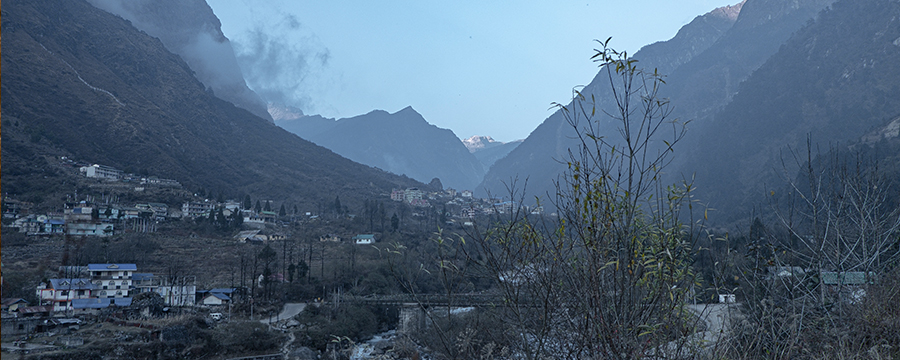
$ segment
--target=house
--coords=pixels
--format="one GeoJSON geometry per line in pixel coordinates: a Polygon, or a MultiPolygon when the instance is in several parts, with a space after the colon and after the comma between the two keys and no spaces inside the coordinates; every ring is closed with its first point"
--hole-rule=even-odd
{"type": "Polygon", "coordinates": [[[375,242],[375,235],[373,234],[359,234],[351,238],[354,240],[355,244],[371,244],[375,242]]]}
{"type": "Polygon", "coordinates": [[[234,288],[214,288],[214,289],[196,292],[199,298],[198,303],[203,305],[212,306],[226,305],[230,302],[235,290],[234,288]]]}
{"type": "Polygon", "coordinates": [[[152,213],[152,217],[157,220],[164,221],[168,215],[168,205],[161,203],[148,203],[146,204],[136,204],[135,207],[139,210],[152,213]]]}
{"type": "Polygon", "coordinates": [[[277,213],[273,211],[262,211],[258,214],[263,220],[264,222],[269,223],[274,223],[277,217],[277,213]]]}
{"type": "Polygon", "coordinates": [[[821,274],[822,283],[825,285],[838,286],[857,286],[874,283],[877,275],[873,272],[868,272],[868,273],[860,271],[834,272],[827,272],[823,271],[821,274]]]}
{"type": "Polygon", "coordinates": [[[29,305],[27,301],[21,298],[7,298],[0,300],[0,311],[14,313],[18,310],[19,307],[25,307],[29,305]]]}
{"type": "Polygon", "coordinates": [[[391,200],[396,201],[404,201],[405,199],[405,191],[403,190],[396,190],[396,189],[392,191],[391,196],[391,200]]]}
{"type": "Polygon", "coordinates": [[[463,190],[460,195],[464,198],[472,198],[473,196],[473,192],[470,190],[463,190]]]}
{"type": "Polygon", "coordinates": [[[200,304],[210,306],[219,306],[229,304],[227,303],[231,301],[230,297],[222,293],[209,293],[201,299],[200,304]]]}
{"type": "Polygon", "coordinates": [[[249,240],[253,242],[253,238],[261,231],[259,230],[248,230],[244,231],[240,231],[234,238],[241,243],[243,243],[249,240]]]}
{"type": "Polygon", "coordinates": [[[340,242],[341,240],[339,236],[332,234],[328,234],[321,236],[319,240],[322,242],[327,242],[325,241],[334,242],[340,242]]]}
{"type": "Polygon", "coordinates": [[[47,283],[42,283],[37,286],[37,296],[42,304],[52,306],[52,311],[65,311],[73,309],[73,300],[91,298],[94,287],[90,280],[86,278],[67,278],[63,279],[49,279],[47,283]]]}
{"type": "Polygon", "coordinates": [[[101,298],[121,298],[130,297],[130,291],[132,288],[132,277],[137,269],[135,264],[88,264],[88,268],[91,277],[91,281],[94,285],[97,292],[96,297],[101,298]]]}
{"type": "Polygon", "coordinates": [[[66,227],[66,234],[76,236],[89,236],[106,237],[114,234],[114,224],[103,223],[77,222],[79,223],[69,223],[66,227]]]}

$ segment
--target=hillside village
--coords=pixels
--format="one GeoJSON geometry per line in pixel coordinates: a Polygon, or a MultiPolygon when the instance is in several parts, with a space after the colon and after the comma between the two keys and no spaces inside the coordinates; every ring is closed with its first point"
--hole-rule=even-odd
{"type": "MultiPolygon", "coordinates": [[[[63,209],[44,213],[37,213],[32,210],[33,204],[8,197],[3,199],[3,217],[11,228],[30,236],[48,236],[57,235],[106,237],[129,232],[153,233],[161,222],[180,220],[195,220],[201,218],[235,223],[236,228],[264,229],[266,224],[281,225],[299,221],[313,221],[320,215],[311,211],[300,212],[295,205],[290,211],[282,203],[280,211],[275,211],[273,200],[257,201],[255,207],[247,201],[231,200],[220,201],[193,196],[180,204],[169,204],[161,202],[150,202],[123,204],[110,197],[72,194],[66,201],[63,209]]],[[[440,206],[447,226],[471,226],[473,218],[517,211],[520,205],[510,200],[474,198],[473,191],[449,189],[429,192],[415,188],[393,190],[389,196],[392,201],[409,205],[413,210],[412,216],[422,216],[427,210],[440,206]]],[[[179,181],[151,176],[139,177],[105,165],[92,164],[78,167],[78,171],[84,178],[97,180],[100,184],[119,189],[124,188],[128,191],[143,192],[153,188],[183,189],[179,181]]],[[[523,209],[535,215],[542,214],[542,206],[523,209]]],[[[76,162],[63,158],[62,163],[71,167],[76,162]]]]}

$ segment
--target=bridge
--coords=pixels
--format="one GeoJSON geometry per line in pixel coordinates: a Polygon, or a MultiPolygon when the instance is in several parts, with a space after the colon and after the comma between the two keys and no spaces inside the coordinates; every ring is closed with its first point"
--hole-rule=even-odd
{"type": "Polygon", "coordinates": [[[403,306],[411,303],[423,308],[438,307],[504,307],[512,305],[501,295],[497,294],[473,293],[465,293],[461,294],[405,294],[383,295],[357,296],[341,296],[341,302],[347,302],[373,305],[396,306],[403,306]]]}

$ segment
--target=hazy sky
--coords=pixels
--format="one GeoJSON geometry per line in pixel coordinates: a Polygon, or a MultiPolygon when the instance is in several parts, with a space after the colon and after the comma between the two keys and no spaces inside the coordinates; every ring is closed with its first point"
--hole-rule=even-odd
{"type": "Polygon", "coordinates": [[[613,36],[612,47],[634,53],[646,44],[671,39],[679,28],[697,16],[739,0],[525,1],[292,1],[208,0],[242,61],[255,65],[245,76],[254,90],[301,108],[306,113],[334,117],[350,117],[378,109],[394,112],[411,105],[432,124],[453,130],[459,138],[486,134],[501,142],[524,138],[550,114],[550,102],[568,102],[573,86],[588,84],[598,69],[589,59],[598,40],[613,36]]]}

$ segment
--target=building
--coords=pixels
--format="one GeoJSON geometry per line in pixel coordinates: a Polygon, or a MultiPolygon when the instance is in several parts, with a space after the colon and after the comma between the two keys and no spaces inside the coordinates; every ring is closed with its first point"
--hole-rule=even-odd
{"type": "Polygon", "coordinates": [[[163,203],[148,203],[146,204],[136,204],[135,207],[136,209],[152,213],[152,217],[159,221],[165,220],[168,215],[168,205],[163,203]]]}
{"type": "Polygon", "coordinates": [[[26,307],[30,304],[27,301],[21,298],[4,298],[0,303],[2,303],[2,306],[0,306],[0,311],[14,313],[18,310],[19,307],[26,307]]]}
{"type": "Polygon", "coordinates": [[[340,242],[341,240],[339,236],[332,234],[328,234],[321,236],[319,240],[322,242],[327,242],[325,241],[334,242],[340,242]]]}
{"type": "Polygon", "coordinates": [[[131,296],[132,282],[132,275],[137,271],[136,264],[89,264],[88,268],[91,277],[91,281],[94,285],[97,298],[125,298],[131,296]]]}
{"type": "Polygon", "coordinates": [[[461,197],[466,198],[473,198],[473,192],[470,190],[463,190],[460,195],[461,197]]]}
{"type": "Polygon", "coordinates": [[[107,166],[96,164],[92,164],[94,165],[82,167],[79,169],[81,173],[85,174],[86,177],[93,178],[101,178],[117,180],[123,178],[123,171],[107,166]]]}
{"type": "Polygon", "coordinates": [[[355,244],[371,244],[375,242],[375,235],[373,234],[359,234],[351,238],[354,240],[355,244]]]}
{"type": "Polygon", "coordinates": [[[182,217],[192,218],[196,218],[202,216],[208,216],[210,212],[214,210],[217,204],[214,202],[206,200],[208,201],[198,202],[194,201],[185,203],[182,206],[182,217]]]}
{"type": "Polygon", "coordinates": [[[86,278],[66,278],[64,279],[49,279],[47,283],[41,283],[37,288],[37,295],[43,305],[47,305],[51,306],[53,311],[62,311],[73,310],[73,300],[78,299],[87,299],[91,298],[94,287],[90,280],[86,278]]]}
{"type": "Polygon", "coordinates": [[[226,305],[231,302],[231,297],[234,293],[235,289],[233,288],[216,288],[206,291],[199,291],[197,294],[198,298],[199,296],[198,303],[202,305],[215,306],[226,305]]]}

